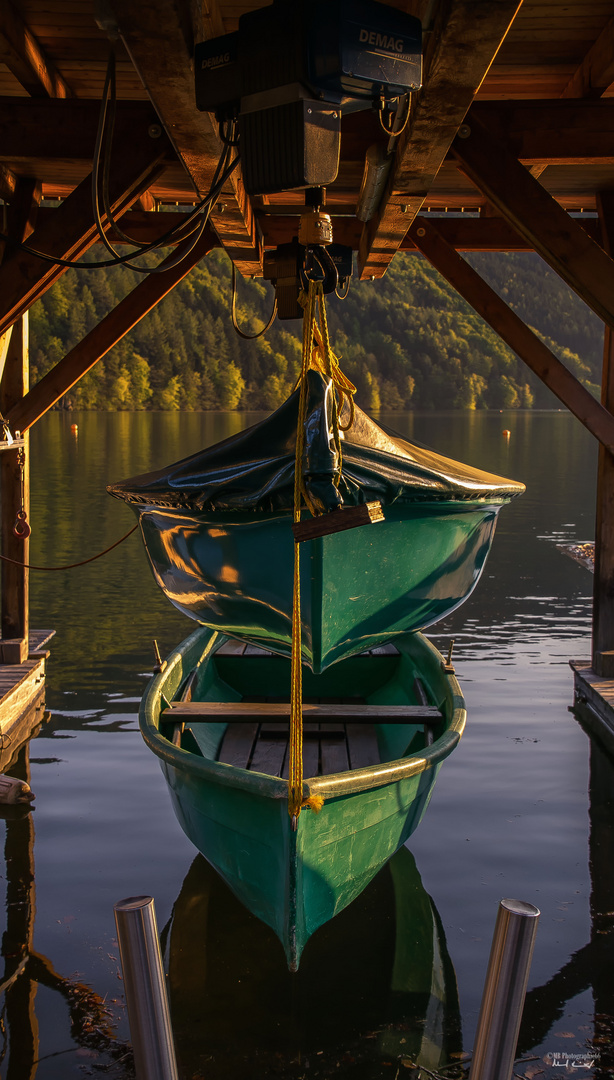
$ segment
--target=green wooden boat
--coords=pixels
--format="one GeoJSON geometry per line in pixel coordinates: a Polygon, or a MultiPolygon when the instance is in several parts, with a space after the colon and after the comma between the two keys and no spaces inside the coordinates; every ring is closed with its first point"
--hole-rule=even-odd
{"type": "MultiPolygon", "coordinates": [[[[380,645],[407,632],[426,628],[458,607],[474,589],[485,565],[500,508],[524,490],[524,485],[451,460],[390,433],[356,407],[353,423],[343,434],[342,471],[338,484],[333,483],[339,461],[330,427],[331,386],[317,371],[310,371],[303,480],[313,506],[331,523],[338,522],[345,512],[375,500],[381,505],[382,521],[301,542],[302,656],[315,673],[344,658],[380,645]]],[[[108,492],[128,503],[139,517],[143,540],[156,582],[178,609],[206,626],[287,655],[291,648],[294,539],[291,531],[298,403],[298,390],[275,413],[256,426],[167,468],[112,485],[108,492]]]]}
{"type": "Polygon", "coordinates": [[[414,830],[424,814],[441,763],[457,745],[465,723],[465,704],[452,670],[422,634],[408,634],[368,654],[350,657],[319,675],[304,671],[304,799],[324,800],[319,813],[304,808],[293,832],[287,806],[287,747],[291,663],[284,657],[235,641],[206,627],[193,632],[172,654],[149,685],[141,702],[140,723],[144,739],[160,760],[179,822],[188,836],[250,911],[272,927],[283,944],[290,968],[296,971],[305,943],[315,931],[353,901],[414,830]]]}

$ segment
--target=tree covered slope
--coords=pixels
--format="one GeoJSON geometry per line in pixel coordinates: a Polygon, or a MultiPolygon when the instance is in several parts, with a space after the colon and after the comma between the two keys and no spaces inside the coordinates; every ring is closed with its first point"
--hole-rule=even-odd
{"type": "MultiPolygon", "coordinates": [[[[559,404],[526,367],[420,255],[398,255],[382,282],[353,283],[345,302],[334,297],[327,302],[332,342],[344,371],[357,385],[357,402],[369,410],[511,408],[551,407],[559,404]]],[[[235,333],[230,320],[230,263],[222,251],[213,252],[73,389],[62,404],[85,409],[273,409],[290,393],[298,373],[301,328],[299,321],[276,322],[264,338],[245,342],[235,333]]],[[[600,321],[535,254],[483,253],[467,256],[473,265],[591,391],[599,392],[603,329],[600,321]]],[[[100,270],[67,272],[31,310],[31,383],[35,383],[138,283],[139,276],[121,266],[100,270]]],[[[237,309],[240,325],[250,333],[260,328],[271,312],[272,287],[261,281],[240,281],[237,309]]]]}

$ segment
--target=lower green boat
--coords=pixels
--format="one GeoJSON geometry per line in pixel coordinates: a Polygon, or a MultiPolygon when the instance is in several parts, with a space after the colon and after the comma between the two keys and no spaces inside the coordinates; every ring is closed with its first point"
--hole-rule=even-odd
{"type": "Polygon", "coordinates": [[[321,674],[303,671],[304,754],[304,799],[321,810],[303,809],[293,832],[287,806],[287,778],[290,660],[231,639],[209,628],[195,630],[172,654],[148,686],[141,704],[140,723],[144,739],[160,760],[179,822],[188,836],[248,909],[274,929],[283,944],[290,969],[297,970],[304,945],[316,930],[352,902],[416,828],[425,812],[440,765],[459,742],[466,719],[464,701],[452,669],[421,633],[402,635],[389,645],[346,659],[321,674]]]}

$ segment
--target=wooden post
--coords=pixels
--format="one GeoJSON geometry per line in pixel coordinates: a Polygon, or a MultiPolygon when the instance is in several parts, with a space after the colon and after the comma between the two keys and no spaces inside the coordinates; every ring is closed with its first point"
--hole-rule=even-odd
{"type": "MultiPolygon", "coordinates": [[[[29,537],[18,537],[15,533],[18,512],[25,512],[22,526],[29,522],[30,506],[29,463],[29,437],[25,434],[23,447],[1,451],[0,456],[0,488],[1,496],[0,553],[14,562],[2,561],[0,573],[1,593],[1,659],[3,663],[22,663],[28,658],[29,626],[29,572],[25,566],[29,561],[29,537]]],[[[13,326],[6,354],[6,360],[0,384],[0,411],[3,417],[28,392],[29,383],[28,313],[25,312],[13,326]]],[[[21,242],[31,236],[42,191],[41,182],[24,178],[19,181],[10,210],[8,229],[9,238],[3,260],[11,257],[11,241],[21,242]]]]}
{"type": "MultiPolygon", "coordinates": [[[[1,542],[1,553],[16,562],[3,562],[0,573],[1,585],[1,607],[2,659],[4,663],[23,663],[28,656],[29,620],[29,572],[24,564],[29,563],[29,539],[16,537],[14,528],[18,512],[25,511],[28,522],[30,514],[29,457],[29,436],[27,432],[24,436],[24,446],[14,450],[3,451],[0,456],[0,488],[2,497],[1,542]]],[[[26,313],[14,324],[7,356],[7,361],[0,389],[0,411],[4,417],[12,405],[21,399],[28,390],[29,367],[28,360],[28,314],[26,313]]]]}
{"type": "MultiPolygon", "coordinates": [[[[596,516],[592,660],[593,669],[600,676],[609,678],[614,676],[614,457],[601,445],[599,455],[596,516]]],[[[601,401],[604,407],[614,414],[614,330],[605,324],[601,401]]],[[[597,195],[597,203],[605,250],[611,255],[614,251],[614,191],[608,191],[597,195]]]]}

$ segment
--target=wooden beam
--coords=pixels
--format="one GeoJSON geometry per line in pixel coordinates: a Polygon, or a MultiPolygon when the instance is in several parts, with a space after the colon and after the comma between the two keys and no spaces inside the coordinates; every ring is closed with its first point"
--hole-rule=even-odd
{"type": "Polygon", "coordinates": [[[614,81],[614,17],[612,17],[589,51],[561,94],[561,98],[599,98],[614,81]]]}
{"type": "Polygon", "coordinates": [[[33,97],[43,97],[64,98],[72,96],[72,91],[43,50],[34,35],[27,26],[9,0],[2,0],[0,7],[0,61],[6,65],[24,89],[33,97]]]}
{"type": "MultiPolygon", "coordinates": [[[[186,27],[179,18],[177,5],[169,4],[167,0],[151,0],[145,5],[139,0],[110,0],[123,42],[197,192],[202,196],[209,191],[217,163],[223,150],[214,115],[198,111],[194,99],[193,47],[194,31],[192,25],[186,27]]],[[[245,191],[239,166],[231,176],[211,214],[210,222],[238,270],[245,276],[262,273],[262,244],[250,200],[245,191]]]]}
{"type": "MultiPolygon", "coordinates": [[[[112,209],[119,217],[148,189],[160,173],[170,152],[170,146],[164,135],[152,139],[146,130],[136,129],[127,134],[125,139],[114,142],[114,160],[111,172],[110,195],[112,209]]],[[[35,249],[57,258],[73,260],[79,258],[98,238],[91,202],[91,178],[87,177],[31,236],[28,243],[35,249]]],[[[60,266],[43,260],[33,254],[18,250],[0,268],[0,335],[66,271],[60,266]]]]}
{"type": "MultiPolygon", "coordinates": [[[[595,552],[592,632],[592,667],[600,677],[614,678],[614,458],[601,446],[599,454],[596,511],[595,552]]],[[[602,380],[602,404],[610,413],[614,413],[614,332],[611,327],[605,326],[602,380]]],[[[614,190],[598,195],[598,208],[604,248],[610,254],[614,253],[614,190]]]]}
{"type": "MultiPolygon", "coordinates": [[[[501,217],[476,217],[447,215],[434,219],[437,229],[456,250],[476,251],[533,251],[533,246],[501,217]]],[[[299,215],[267,215],[259,217],[265,248],[288,242],[298,233],[299,215]]],[[[361,223],[355,218],[336,216],[332,207],[331,215],[335,242],[358,250],[361,236],[361,223]]],[[[144,241],[151,233],[152,239],[160,233],[160,215],[153,215],[151,224],[132,211],[125,229],[144,241]]],[[[597,219],[582,219],[582,227],[596,240],[600,236],[597,219]]],[[[400,246],[401,251],[416,251],[416,246],[410,235],[406,235],[400,246]]],[[[164,220],[169,217],[169,225],[181,215],[164,214],[164,220]]],[[[422,214],[414,220],[422,221],[422,214]]]]}
{"type": "MultiPolygon", "coordinates": [[[[29,537],[16,535],[15,528],[18,512],[26,515],[22,522],[28,524],[30,512],[29,438],[26,434],[22,448],[4,451],[0,456],[0,484],[1,500],[0,543],[2,554],[12,561],[2,563],[0,570],[0,606],[2,638],[14,640],[19,664],[28,659],[29,617],[29,537]]],[[[28,390],[29,372],[29,326],[26,312],[12,328],[0,385],[0,411],[5,417],[13,405],[21,400],[28,390]]],[[[20,180],[9,214],[8,233],[10,240],[6,246],[3,263],[10,261],[10,242],[20,242],[29,238],[34,228],[36,213],[41,196],[41,183],[35,180],[20,180]]]]}
{"type": "MultiPolygon", "coordinates": [[[[1,96],[0,101],[0,161],[11,163],[40,161],[42,166],[49,161],[92,162],[100,111],[100,101],[84,99],[33,99],[1,96]]],[[[150,125],[159,124],[159,119],[151,104],[145,101],[120,101],[116,108],[116,129],[120,139],[132,129],[147,131],[150,125]]]]}
{"type": "Polygon", "coordinates": [[[538,100],[532,101],[475,102],[466,123],[471,124],[471,117],[476,117],[497,138],[505,142],[509,150],[526,165],[539,162],[545,164],[573,164],[614,163],[614,100],[608,98],[602,101],[538,100]]]}
{"type": "Polygon", "coordinates": [[[519,0],[450,0],[445,9],[446,15],[432,50],[432,56],[423,88],[415,95],[407,129],[399,139],[388,185],[378,212],[364,227],[359,256],[361,278],[383,277],[408,228],[421,207],[454,137],[479,87],[490,67],[520,6],[519,0]]]}
{"type": "MultiPolygon", "coordinates": [[[[2,561],[0,569],[1,593],[1,624],[2,638],[12,639],[22,643],[19,650],[19,664],[27,659],[29,628],[29,572],[26,565],[29,561],[29,538],[15,536],[14,529],[18,513],[25,512],[28,523],[30,514],[29,443],[26,435],[24,447],[4,452],[0,456],[0,487],[2,498],[2,510],[0,526],[1,552],[13,562],[2,561]]],[[[5,417],[13,404],[21,399],[28,390],[29,362],[28,317],[27,313],[13,326],[0,389],[0,410],[5,417]]]]}
{"type": "Polygon", "coordinates": [[[413,224],[410,231],[411,239],[439,272],[502,338],[559,399],[610,452],[614,452],[614,416],[603,407],[537,336],[523,322],[479,275],[443,238],[432,221],[423,220],[413,224]]]}
{"type": "MultiPolygon", "coordinates": [[[[175,246],[184,240],[178,230],[185,224],[190,212],[182,211],[170,212],[145,211],[137,208],[140,200],[138,200],[124,216],[121,223],[122,230],[137,243],[143,245],[154,243],[168,231],[174,229],[178,231],[178,237],[166,242],[165,247],[175,246]]],[[[39,225],[46,224],[51,221],[56,211],[56,207],[41,207],[37,219],[39,225]]],[[[111,229],[106,232],[108,238],[114,246],[123,246],[125,242],[120,235],[111,229]]]]}
{"type": "MultiPolygon", "coordinates": [[[[12,430],[26,431],[65,394],[166,295],[170,292],[217,243],[216,237],[208,228],[197,244],[180,263],[164,272],[148,276],[91,330],[81,342],[77,345],[20,400],[16,402],[7,415],[12,430]]],[[[180,254],[179,248],[164,260],[168,263],[176,262],[180,254]]],[[[187,251],[193,241],[189,240],[184,244],[187,251]]]]}
{"type": "MultiPolygon", "coordinates": [[[[533,251],[533,245],[523,237],[506,221],[500,217],[460,217],[447,216],[439,218],[427,218],[426,221],[432,221],[438,231],[449,244],[457,250],[468,251],[533,251]]],[[[582,219],[582,226],[593,239],[598,239],[598,222],[594,219],[582,219]]],[[[401,244],[401,250],[416,250],[416,246],[410,233],[401,244]]],[[[419,215],[415,221],[423,223],[423,216],[419,215]]]]}
{"type": "Polygon", "coordinates": [[[464,172],[501,214],[534,248],[544,259],[605,322],[614,326],[614,262],[574,219],[569,215],[514,156],[503,142],[494,138],[478,117],[471,113],[453,144],[453,151],[464,172]]]}

